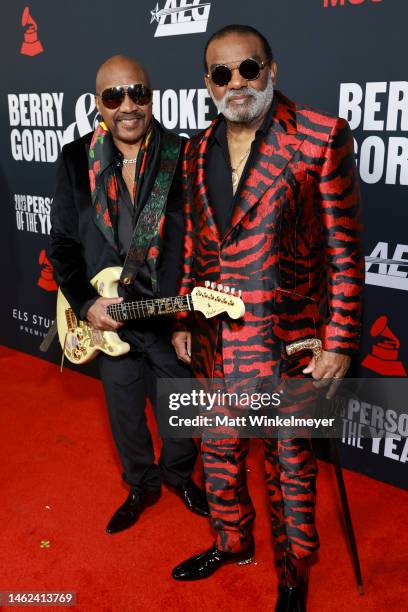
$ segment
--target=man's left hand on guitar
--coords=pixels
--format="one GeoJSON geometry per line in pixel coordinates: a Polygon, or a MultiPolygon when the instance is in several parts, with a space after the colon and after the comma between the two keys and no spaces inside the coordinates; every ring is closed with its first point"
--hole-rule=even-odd
{"type": "Polygon", "coordinates": [[[87,319],[95,329],[103,331],[115,331],[124,326],[124,323],[115,321],[112,317],[107,314],[107,308],[109,305],[122,302],[124,298],[105,298],[99,297],[88,310],[86,316],[87,319]]]}
{"type": "Polygon", "coordinates": [[[351,358],[346,355],[323,350],[319,358],[317,359],[313,356],[307,367],[303,369],[303,373],[308,374],[310,373],[316,381],[315,385],[318,389],[324,387],[330,384],[329,390],[326,395],[326,399],[331,399],[334,395],[340,383],[340,381],[345,375],[350,365],[351,358]]]}

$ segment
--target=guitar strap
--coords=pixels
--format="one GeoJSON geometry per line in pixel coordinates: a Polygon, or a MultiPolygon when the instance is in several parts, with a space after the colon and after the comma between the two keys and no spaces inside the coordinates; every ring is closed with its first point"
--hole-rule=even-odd
{"type": "Polygon", "coordinates": [[[41,352],[47,352],[49,348],[57,334],[57,322],[58,321],[54,320],[46,335],[45,336],[40,345],[39,348],[41,352]]]}
{"type": "Polygon", "coordinates": [[[138,218],[123,268],[120,280],[122,284],[129,285],[133,283],[141,266],[146,262],[150,272],[154,296],[158,294],[158,283],[156,265],[162,240],[163,220],[168,196],[177,166],[181,148],[181,141],[180,137],[163,130],[160,135],[161,140],[159,168],[149,197],[138,218]]]}

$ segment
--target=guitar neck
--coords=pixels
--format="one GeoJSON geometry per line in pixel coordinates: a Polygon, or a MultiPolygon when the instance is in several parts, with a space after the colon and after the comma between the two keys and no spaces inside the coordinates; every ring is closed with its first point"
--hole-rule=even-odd
{"type": "Polygon", "coordinates": [[[131,301],[108,305],[107,312],[115,321],[124,321],[137,319],[141,319],[153,316],[166,315],[171,315],[182,311],[194,310],[190,296],[179,296],[163,298],[150,299],[135,301],[131,301]]]}

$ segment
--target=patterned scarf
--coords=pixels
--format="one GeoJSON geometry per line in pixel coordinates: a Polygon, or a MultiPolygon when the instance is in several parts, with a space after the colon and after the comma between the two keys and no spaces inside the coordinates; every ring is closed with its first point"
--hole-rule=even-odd
{"type": "MultiPolygon", "coordinates": [[[[167,199],[179,159],[181,148],[181,138],[164,130],[154,118],[142,142],[136,165],[136,187],[134,197],[136,214],[135,225],[131,242],[121,274],[121,282],[125,285],[131,285],[144,261],[147,265],[150,273],[153,292],[156,296],[159,292],[156,266],[156,262],[160,252],[167,199]]],[[[92,138],[88,158],[90,188],[96,223],[113,248],[118,248],[119,189],[114,162],[115,150],[112,138],[105,124],[101,123],[96,129],[92,138]]]]}
{"type": "MultiPolygon", "coordinates": [[[[114,241],[117,246],[117,237],[119,205],[119,188],[114,163],[115,149],[111,135],[105,123],[101,122],[95,130],[91,142],[88,156],[89,178],[92,202],[98,225],[110,242],[114,241]]],[[[153,134],[155,126],[153,121],[143,139],[137,159],[135,174],[136,178],[133,197],[135,204],[135,208],[141,204],[146,192],[144,180],[151,162],[155,156],[153,134]]]]}

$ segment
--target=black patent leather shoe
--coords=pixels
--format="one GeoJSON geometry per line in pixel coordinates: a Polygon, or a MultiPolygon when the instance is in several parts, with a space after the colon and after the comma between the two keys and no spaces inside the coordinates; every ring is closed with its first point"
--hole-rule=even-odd
{"type": "Polygon", "coordinates": [[[306,612],[306,598],[304,589],[299,587],[295,587],[281,586],[280,584],[278,592],[279,594],[275,609],[275,612],[306,612]]]}
{"type": "Polygon", "coordinates": [[[205,491],[198,487],[192,479],[188,479],[180,488],[172,488],[180,497],[183,501],[186,507],[192,512],[201,516],[209,517],[210,515],[208,504],[205,491]]]}
{"type": "Polygon", "coordinates": [[[190,581],[197,580],[209,577],[219,568],[228,563],[235,563],[238,565],[245,565],[251,563],[254,557],[254,543],[252,539],[250,545],[243,551],[236,553],[231,553],[220,551],[215,544],[211,548],[206,551],[188,559],[173,569],[172,576],[175,580],[186,581],[190,581]]]}
{"type": "Polygon", "coordinates": [[[133,489],[124,503],[114,514],[110,520],[106,528],[106,532],[109,534],[113,534],[124,530],[135,524],[143,510],[148,506],[152,505],[160,498],[161,490],[137,490],[133,489]]]}

